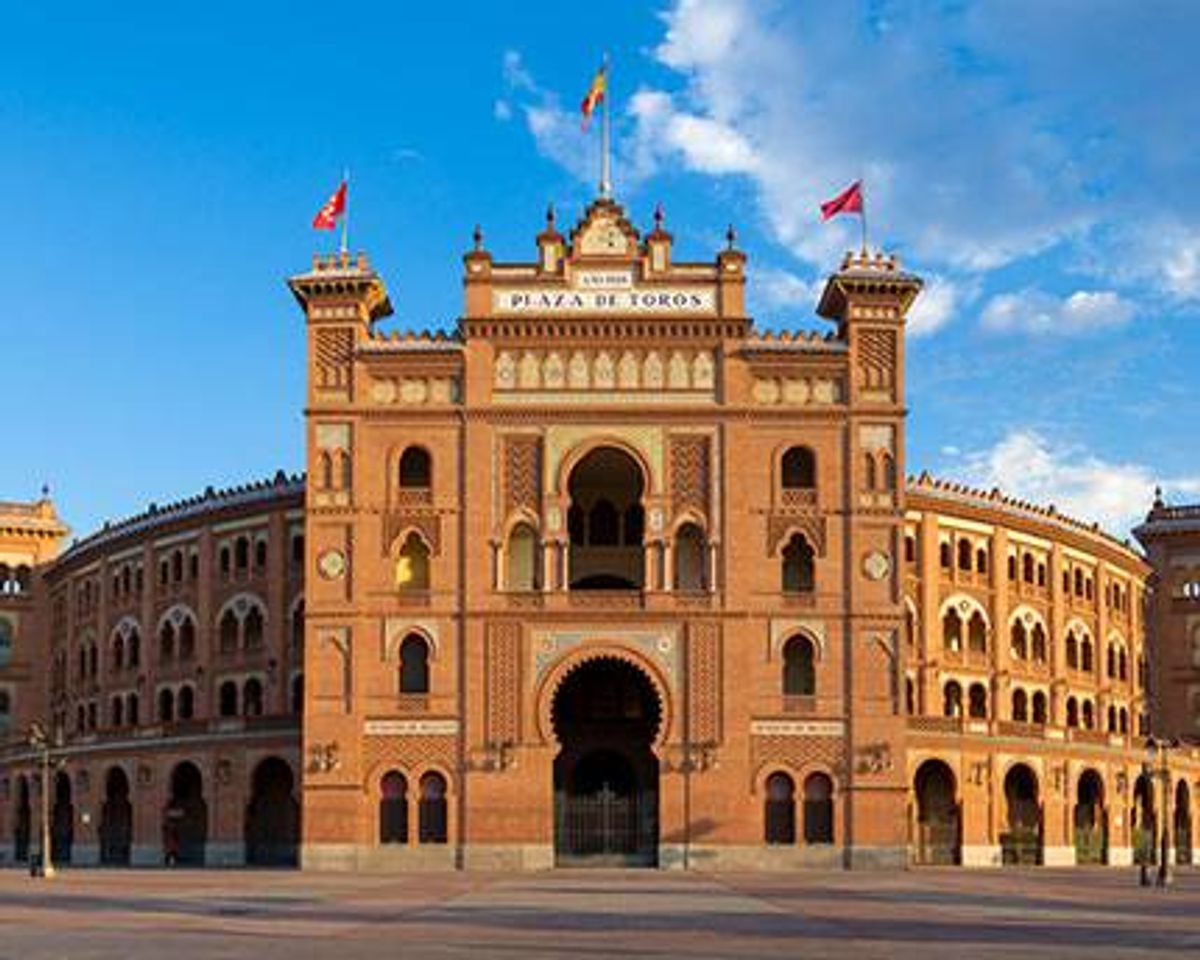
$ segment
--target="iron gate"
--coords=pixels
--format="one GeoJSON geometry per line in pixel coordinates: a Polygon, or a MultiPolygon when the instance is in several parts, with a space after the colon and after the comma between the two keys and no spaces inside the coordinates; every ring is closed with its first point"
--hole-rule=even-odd
{"type": "Polygon", "coordinates": [[[594,794],[577,796],[561,792],[556,795],[557,856],[559,862],[595,865],[628,866],[655,865],[657,857],[657,798],[653,793],[620,795],[605,787],[594,794]]]}

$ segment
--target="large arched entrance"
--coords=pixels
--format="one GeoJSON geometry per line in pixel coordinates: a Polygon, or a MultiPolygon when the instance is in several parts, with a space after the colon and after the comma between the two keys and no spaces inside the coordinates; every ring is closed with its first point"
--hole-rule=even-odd
{"type": "Polygon", "coordinates": [[[170,784],[170,799],[164,812],[163,835],[164,858],[169,864],[192,865],[203,865],[205,858],[205,848],[207,837],[208,817],[207,805],[203,795],[203,779],[200,771],[195,764],[186,761],[177,765],[172,772],[170,784]]]}
{"type": "Polygon", "coordinates": [[[657,865],[658,830],[658,761],[651,748],[661,721],[661,708],[653,684],[642,670],[622,660],[601,656],[574,669],[561,684],[554,699],[552,718],[560,749],[554,764],[556,862],[560,865],[651,866],[657,865]]]}
{"type": "Polygon", "coordinates": [[[1177,864],[1191,864],[1193,859],[1192,844],[1192,823],[1190,807],[1190,791],[1186,781],[1180,780],[1176,788],[1174,814],[1174,836],[1177,864]]]}
{"type": "Polygon", "coordinates": [[[294,795],[294,776],[287,762],[277,757],[268,757],[258,764],[253,773],[251,798],[247,806],[244,837],[247,863],[252,865],[273,866],[294,866],[298,863],[297,850],[299,835],[299,806],[294,795]]]}
{"type": "Polygon", "coordinates": [[[14,852],[14,859],[19,862],[27,861],[29,854],[32,816],[30,798],[29,780],[22,775],[17,781],[17,802],[13,828],[14,852]]]}
{"type": "Polygon", "coordinates": [[[51,825],[51,862],[55,864],[69,864],[72,856],[74,816],[71,779],[66,772],[59,771],[55,778],[53,807],[51,825]]]}
{"type": "Polygon", "coordinates": [[[914,781],[917,804],[917,838],[915,854],[917,863],[931,865],[951,865],[960,863],[961,842],[959,805],[956,800],[956,781],[953,773],[947,764],[939,760],[927,760],[918,768],[914,781]]]}
{"type": "Polygon", "coordinates": [[[571,471],[568,487],[571,500],[568,515],[570,545],[569,564],[569,585],[572,590],[636,590],[644,586],[644,509],[641,502],[644,486],[643,471],[631,455],[615,447],[599,447],[586,454],[571,471]]]}
{"type": "Polygon", "coordinates": [[[1095,770],[1089,769],[1082,773],[1078,781],[1076,801],[1074,809],[1074,843],[1077,864],[1102,864],[1107,862],[1107,816],[1104,804],[1104,785],[1100,776],[1095,770]]]}
{"type": "Polygon", "coordinates": [[[102,806],[99,832],[101,864],[128,865],[131,859],[133,817],[128,778],[120,767],[113,767],[108,772],[105,783],[105,798],[102,806]]]}
{"type": "Polygon", "coordinates": [[[1038,782],[1035,774],[1027,765],[1019,763],[1010,768],[1005,778],[1004,788],[1007,811],[1007,830],[1001,837],[1003,863],[1007,865],[1039,865],[1042,859],[1042,814],[1038,793],[1038,782]]]}

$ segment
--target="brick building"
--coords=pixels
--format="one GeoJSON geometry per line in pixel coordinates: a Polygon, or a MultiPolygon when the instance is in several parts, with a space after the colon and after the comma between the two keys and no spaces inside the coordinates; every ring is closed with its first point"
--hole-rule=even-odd
{"type": "MultiPolygon", "coordinates": [[[[500,262],[477,240],[464,259],[465,309],[454,333],[387,335],[377,325],[391,310],[384,282],[363,256],[321,257],[289,283],[308,321],[307,475],[194,498],[110,526],[35,567],[26,635],[32,669],[18,678],[13,730],[44,717],[64,736],[54,788],[56,844],[74,862],[159,862],[166,856],[217,863],[300,861],[310,869],[538,868],[591,862],[714,868],[1097,862],[1129,863],[1162,821],[1158,770],[1143,768],[1158,656],[1146,630],[1152,567],[1130,546],[1048,509],[922,477],[904,483],[904,319],[922,284],[888,256],[849,254],[827,281],[817,311],[830,325],[815,333],[761,334],[745,310],[747,263],[732,237],[710,262],[677,262],[661,214],[643,236],[614,201],[601,197],[565,235],[549,214],[531,262],[500,262]]],[[[14,736],[0,772],[0,818],[10,858],[28,855],[36,756],[14,736]]],[[[1200,754],[1184,746],[1170,753],[1168,822],[1176,857],[1190,861],[1200,754]]]]}

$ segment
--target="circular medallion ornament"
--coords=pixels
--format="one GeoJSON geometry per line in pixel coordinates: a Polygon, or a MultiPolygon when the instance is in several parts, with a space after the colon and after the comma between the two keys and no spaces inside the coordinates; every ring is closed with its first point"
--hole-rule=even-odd
{"type": "Polygon", "coordinates": [[[326,579],[332,580],[339,579],[344,575],[346,568],[346,557],[340,550],[332,549],[324,552],[319,556],[317,564],[319,573],[326,579]]]}
{"type": "Polygon", "coordinates": [[[866,556],[863,563],[863,569],[866,576],[873,581],[878,581],[887,576],[891,569],[890,561],[885,553],[878,551],[873,551],[866,556]]]}

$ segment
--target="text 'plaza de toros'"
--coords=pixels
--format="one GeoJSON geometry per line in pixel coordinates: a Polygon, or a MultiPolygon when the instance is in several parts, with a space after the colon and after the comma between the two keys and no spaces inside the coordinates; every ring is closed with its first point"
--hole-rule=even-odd
{"type": "Polygon", "coordinates": [[[293,863],[324,870],[534,869],[587,864],[742,869],[853,866],[1129,863],[1162,855],[1191,862],[1200,750],[1185,743],[1147,754],[1146,739],[1200,736],[1200,509],[1156,504],[1138,533],[1147,553],[1048,508],[905,473],[904,321],[922,283],[883,254],[850,254],[827,281],[817,309],[829,332],[759,334],[746,311],[747,260],[733,241],[710,262],[677,262],[661,217],[642,235],[614,200],[599,198],[567,235],[548,216],[533,262],[497,262],[479,237],[464,259],[465,309],[454,333],[386,336],[376,326],[392,312],[384,284],[362,255],[322,257],[289,282],[308,326],[307,475],[215,491],[112,524],[71,545],[50,501],[0,505],[0,718],[8,733],[0,764],[0,856],[12,863],[39,851],[43,801],[56,863],[293,863]],[[53,732],[49,755],[28,744],[33,721],[53,732]]]}

